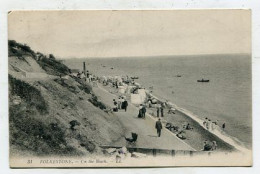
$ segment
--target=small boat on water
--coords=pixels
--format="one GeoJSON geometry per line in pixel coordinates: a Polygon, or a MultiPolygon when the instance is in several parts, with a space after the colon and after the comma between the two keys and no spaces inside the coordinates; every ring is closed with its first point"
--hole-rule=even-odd
{"type": "Polygon", "coordinates": [[[197,80],[197,82],[209,82],[211,80],[202,79],[201,80],[197,80]]]}
{"type": "Polygon", "coordinates": [[[177,75],[177,77],[181,77],[181,75],[177,75]]]}
{"type": "Polygon", "coordinates": [[[135,76],[133,77],[130,78],[132,79],[139,79],[139,77],[135,76]]]}

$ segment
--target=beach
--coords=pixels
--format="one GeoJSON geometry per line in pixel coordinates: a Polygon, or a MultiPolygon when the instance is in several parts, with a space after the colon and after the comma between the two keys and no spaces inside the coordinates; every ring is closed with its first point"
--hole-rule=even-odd
{"type": "Polygon", "coordinates": [[[63,62],[71,68],[81,68],[83,60],[88,64],[86,68],[98,76],[109,75],[127,75],[140,77],[136,81],[148,89],[149,87],[153,86],[153,94],[164,100],[170,101],[202,120],[207,117],[214,121],[218,120],[220,124],[226,123],[226,133],[231,137],[247,148],[251,148],[252,131],[251,122],[251,76],[250,55],[204,55],[205,56],[157,57],[152,57],[148,60],[147,58],[106,58],[84,59],[73,59],[73,61],[67,60],[63,62]],[[203,78],[210,79],[210,83],[197,83],[197,80],[203,78]],[[181,74],[181,78],[176,76],[181,74]]]}

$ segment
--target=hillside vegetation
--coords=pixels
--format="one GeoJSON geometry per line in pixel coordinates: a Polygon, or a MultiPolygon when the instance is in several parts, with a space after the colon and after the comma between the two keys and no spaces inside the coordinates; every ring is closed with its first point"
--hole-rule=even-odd
{"type": "Polygon", "coordinates": [[[109,144],[121,138],[124,134],[124,130],[116,116],[111,113],[105,112],[107,107],[99,99],[93,92],[91,85],[77,78],[70,76],[66,79],[62,79],[58,76],[69,74],[69,68],[56,59],[53,55],[47,56],[40,53],[35,53],[29,46],[18,43],[14,41],[9,41],[9,112],[10,134],[10,155],[14,156],[22,153],[28,155],[63,155],[88,155],[101,153],[99,146],[109,144]],[[17,75],[21,69],[32,72],[39,72],[52,75],[56,78],[39,78],[29,79],[25,77],[17,75]]]}

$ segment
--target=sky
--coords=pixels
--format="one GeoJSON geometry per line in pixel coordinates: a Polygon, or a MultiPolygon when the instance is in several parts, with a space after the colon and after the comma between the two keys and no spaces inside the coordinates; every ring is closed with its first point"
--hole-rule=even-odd
{"type": "Polygon", "coordinates": [[[169,55],[184,55],[217,54],[251,53],[251,12],[248,10],[193,10],[143,11],[109,11],[14,11],[8,15],[8,39],[29,45],[33,50],[41,52],[45,54],[53,54],[59,58],[84,58],[107,57],[139,57],[169,55]]]}

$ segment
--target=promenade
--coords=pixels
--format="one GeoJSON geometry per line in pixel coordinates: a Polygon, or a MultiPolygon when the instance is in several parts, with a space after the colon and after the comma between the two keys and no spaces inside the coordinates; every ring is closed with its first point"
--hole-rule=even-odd
{"type": "MultiPolygon", "coordinates": [[[[155,124],[156,120],[147,114],[146,119],[137,118],[138,109],[128,101],[129,104],[126,112],[123,110],[119,110],[119,112],[114,112],[115,116],[117,116],[119,120],[122,124],[125,129],[125,136],[130,138],[132,132],[138,133],[138,139],[134,146],[138,148],[162,149],[177,150],[188,150],[195,151],[192,147],[187,144],[179,139],[173,134],[164,127],[162,131],[161,137],[157,137],[156,129],[155,128],[155,124]]],[[[98,87],[94,87],[93,90],[98,97],[108,106],[113,107],[113,99],[117,99],[117,95],[110,93],[99,84],[98,83],[98,87]]],[[[130,146],[126,144],[126,141],[123,136],[122,138],[115,142],[111,142],[111,146],[130,146]]],[[[103,145],[109,145],[108,143],[103,145]]],[[[132,146],[134,145],[129,145],[132,146]]]]}

